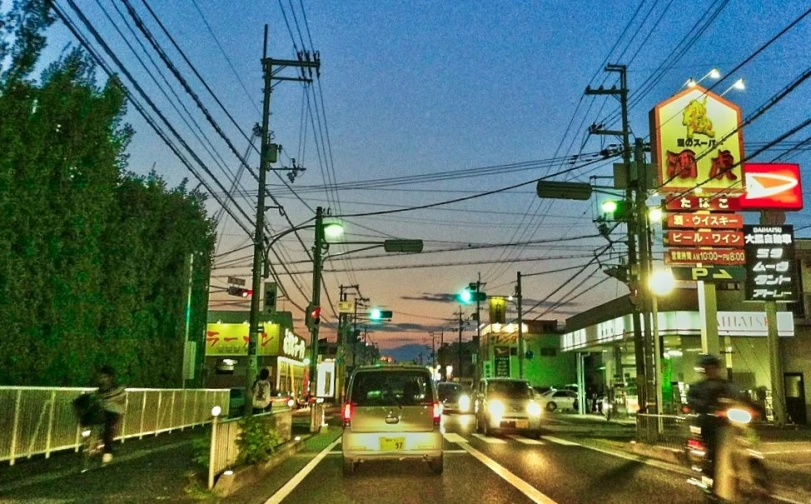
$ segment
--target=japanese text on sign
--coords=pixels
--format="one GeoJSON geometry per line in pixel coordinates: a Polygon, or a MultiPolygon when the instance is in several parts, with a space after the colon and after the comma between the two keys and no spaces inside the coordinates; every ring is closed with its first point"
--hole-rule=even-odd
{"type": "Polygon", "coordinates": [[[740,210],[740,201],[738,197],[717,196],[709,197],[683,196],[680,197],[667,199],[665,203],[667,210],[674,211],[693,211],[704,210],[726,212],[730,212],[740,210]]]}
{"type": "Polygon", "coordinates": [[[698,263],[707,264],[723,264],[728,265],[741,264],[745,264],[745,256],[743,251],[739,249],[672,249],[666,251],[665,260],[665,264],[694,264],[698,263]]]}
{"type": "Polygon", "coordinates": [[[743,217],[739,214],[692,214],[676,213],[667,215],[667,227],[672,228],[684,228],[697,229],[701,228],[724,229],[741,229],[743,226],[743,217]]]}
{"type": "Polygon", "coordinates": [[[665,234],[666,244],[670,246],[715,246],[732,247],[743,246],[744,240],[743,233],[735,231],[682,231],[670,230],[665,234]]]}
{"type": "Polygon", "coordinates": [[[751,301],[792,301],[796,299],[796,283],[793,266],[794,256],[794,242],[792,226],[758,226],[746,225],[744,229],[747,277],[746,284],[746,300],[751,301]]]}

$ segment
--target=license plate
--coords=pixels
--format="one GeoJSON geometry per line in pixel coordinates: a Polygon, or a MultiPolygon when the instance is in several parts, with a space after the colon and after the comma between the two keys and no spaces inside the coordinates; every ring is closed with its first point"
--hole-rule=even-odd
{"type": "Polygon", "coordinates": [[[405,447],[405,437],[382,437],[378,439],[380,444],[380,449],[385,451],[394,450],[403,450],[405,447]]]}
{"type": "Polygon", "coordinates": [[[516,420],[515,424],[516,428],[529,428],[529,422],[526,420],[516,420]]]}

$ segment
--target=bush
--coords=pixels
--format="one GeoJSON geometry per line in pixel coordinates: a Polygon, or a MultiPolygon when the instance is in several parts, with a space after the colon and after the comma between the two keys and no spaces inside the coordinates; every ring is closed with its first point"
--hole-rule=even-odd
{"type": "Polygon", "coordinates": [[[271,454],[275,451],[276,447],[282,444],[282,440],[278,433],[271,427],[270,418],[266,417],[249,416],[240,421],[241,432],[237,440],[237,445],[239,449],[239,453],[238,462],[244,464],[254,464],[264,462],[268,460],[271,454]]]}

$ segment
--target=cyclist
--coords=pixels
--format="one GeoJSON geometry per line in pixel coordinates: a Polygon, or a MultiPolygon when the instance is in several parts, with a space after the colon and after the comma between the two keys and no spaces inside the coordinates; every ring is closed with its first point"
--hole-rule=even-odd
{"type": "Polygon", "coordinates": [[[98,372],[96,378],[96,383],[98,387],[96,395],[101,405],[103,416],[103,426],[102,437],[104,445],[103,452],[102,463],[106,464],[113,460],[113,442],[121,417],[125,412],[125,401],[126,393],[124,388],[118,384],[116,374],[113,368],[108,365],[104,365],[98,372]]]}
{"type": "Polygon", "coordinates": [[[715,413],[721,409],[720,400],[725,399],[737,400],[740,395],[734,384],[720,375],[720,361],[717,356],[709,354],[699,355],[697,366],[704,373],[704,378],[698,382],[690,386],[687,398],[689,408],[698,415],[696,421],[701,430],[701,434],[706,447],[706,457],[710,464],[708,477],[715,478],[715,456],[717,452],[718,442],[719,420],[715,413]]]}

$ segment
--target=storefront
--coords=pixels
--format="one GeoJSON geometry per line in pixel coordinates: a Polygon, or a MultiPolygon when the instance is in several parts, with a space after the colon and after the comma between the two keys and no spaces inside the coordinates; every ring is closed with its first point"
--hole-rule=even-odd
{"type": "MultiPolygon", "coordinates": [[[[573,317],[567,321],[568,331],[562,335],[562,351],[588,355],[592,364],[584,369],[588,380],[607,390],[622,386],[633,387],[636,378],[635,351],[633,338],[632,307],[627,296],[615,300],[573,317]]],[[[741,292],[736,290],[718,291],[717,324],[722,357],[730,379],[754,400],[769,404],[771,395],[766,316],[761,303],[745,303],[741,301],[741,292]]],[[[684,401],[688,385],[701,379],[695,368],[695,361],[701,350],[702,319],[698,310],[696,290],[684,289],[674,294],[669,300],[663,300],[658,314],[658,330],[662,351],[661,358],[663,401],[666,410],[674,411],[684,401]]],[[[781,338],[794,338],[795,332],[793,312],[778,311],[777,318],[778,333],[781,338]]]]}
{"type": "MultiPolygon", "coordinates": [[[[298,399],[305,390],[308,368],[306,341],[292,331],[292,317],[281,311],[272,318],[263,316],[259,323],[260,327],[260,336],[257,342],[257,361],[259,370],[267,367],[274,391],[284,394],[291,394],[298,399]]],[[[219,388],[244,388],[247,372],[248,357],[249,312],[215,312],[211,311],[209,315],[206,334],[205,371],[204,383],[206,387],[219,388]]]]}

